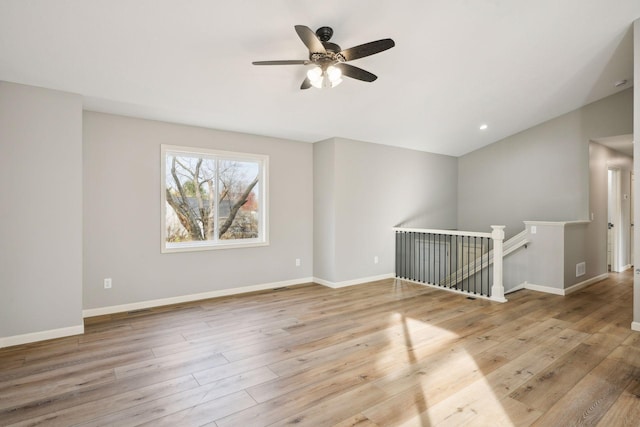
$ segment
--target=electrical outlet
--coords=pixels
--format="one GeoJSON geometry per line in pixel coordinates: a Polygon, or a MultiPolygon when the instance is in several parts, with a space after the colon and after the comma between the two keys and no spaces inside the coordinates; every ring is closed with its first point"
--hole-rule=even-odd
{"type": "Polygon", "coordinates": [[[378,256],[374,256],[374,264],[378,264],[379,263],[379,259],[378,256]]]}
{"type": "Polygon", "coordinates": [[[532,234],[536,234],[537,232],[537,227],[532,225],[530,229],[530,233],[532,234]]]}
{"type": "Polygon", "coordinates": [[[112,279],[110,278],[105,278],[104,281],[104,289],[111,289],[112,287],[112,279]]]}
{"type": "Polygon", "coordinates": [[[298,257],[297,259],[296,257],[295,262],[296,267],[300,267],[301,263],[301,261],[298,257]]]}

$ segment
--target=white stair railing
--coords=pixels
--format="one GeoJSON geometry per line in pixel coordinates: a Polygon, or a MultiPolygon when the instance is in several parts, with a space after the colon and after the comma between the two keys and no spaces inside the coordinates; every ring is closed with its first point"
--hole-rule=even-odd
{"type": "Polygon", "coordinates": [[[504,243],[504,226],[492,226],[492,233],[486,233],[446,230],[408,228],[396,227],[396,278],[401,279],[501,302],[505,302],[502,263],[503,257],[528,243],[526,230],[504,243]]]}

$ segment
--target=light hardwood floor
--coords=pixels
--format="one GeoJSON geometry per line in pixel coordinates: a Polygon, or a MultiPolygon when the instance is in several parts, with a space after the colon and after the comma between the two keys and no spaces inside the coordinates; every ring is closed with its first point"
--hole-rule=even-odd
{"type": "Polygon", "coordinates": [[[0,425],[93,426],[264,426],[268,425],[339,426],[420,426],[449,425],[495,426],[506,425],[569,426],[573,425],[640,426],[640,333],[632,331],[632,275],[624,272],[566,297],[526,291],[511,294],[506,304],[477,300],[413,284],[388,280],[334,290],[314,284],[136,312],[86,319],[86,334],[0,350],[0,425]]]}

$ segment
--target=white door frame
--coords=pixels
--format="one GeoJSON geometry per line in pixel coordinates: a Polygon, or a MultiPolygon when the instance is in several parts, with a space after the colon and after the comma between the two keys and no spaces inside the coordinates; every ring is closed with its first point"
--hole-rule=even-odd
{"type": "Polygon", "coordinates": [[[631,170],[630,179],[630,192],[629,190],[630,198],[630,212],[629,216],[630,220],[629,250],[629,257],[628,262],[631,266],[633,264],[634,256],[634,216],[635,182],[634,172],[631,170]]]}

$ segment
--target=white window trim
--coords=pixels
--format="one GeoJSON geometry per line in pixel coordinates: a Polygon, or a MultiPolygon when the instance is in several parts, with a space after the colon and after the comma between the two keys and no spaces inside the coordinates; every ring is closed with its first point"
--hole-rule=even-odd
{"type": "MultiPolygon", "coordinates": [[[[194,147],[180,146],[161,144],[161,181],[160,192],[161,214],[161,253],[172,253],[241,248],[269,246],[269,156],[267,155],[233,152],[194,147]],[[260,162],[260,178],[258,182],[260,198],[259,215],[259,224],[258,233],[261,237],[253,239],[221,240],[212,241],[167,243],[166,222],[167,207],[166,196],[166,159],[167,153],[177,154],[214,156],[219,159],[256,161],[260,162]]],[[[217,212],[215,223],[218,224],[217,212]]]]}

